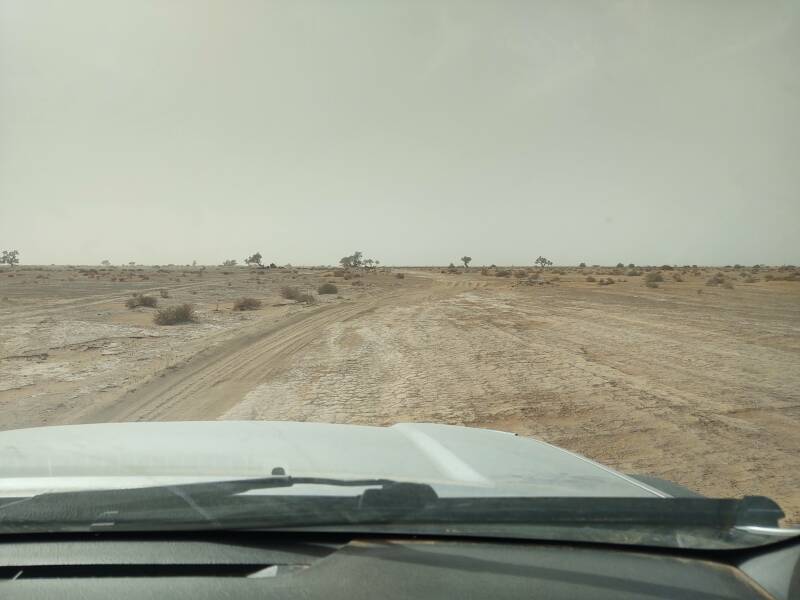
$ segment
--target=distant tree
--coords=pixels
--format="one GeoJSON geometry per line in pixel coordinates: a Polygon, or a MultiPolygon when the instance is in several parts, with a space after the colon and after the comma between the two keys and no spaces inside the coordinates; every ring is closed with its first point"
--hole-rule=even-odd
{"type": "Polygon", "coordinates": [[[278,268],[276,264],[273,262],[269,264],[269,268],[272,269],[278,268]]]}
{"type": "Polygon", "coordinates": [[[542,256],[540,256],[533,262],[538,265],[539,265],[543,268],[550,266],[554,263],[546,258],[542,256]]]}
{"type": "Polygon", "coordinates": [[[362,258],[364,254],[360,251],[355,251],[352,255],[341,258],[339,262],[344,268],[351,267],[355,268],[360,267],[364,264],[362,258]]]}
{"type": "Polygon", "coordinates": [[[19,250],[13,250],[9,251],[4,249],[0,258],[0,264],[8,264],[13,267],[14,265],[19,263],[19,250]]]}
{"type": "Polygon", "coordinates": [[[234,259],[227,259],[223,261],[222,266],[229,267],[236,266],[238,262],[234,259]]]}
{"type": "Polygon", "coordinates": [[[460,260],[464,263],[465,267],[465,269],[468,269],[469,265],[469,264],[472,260],[472,258],[468,256],[464,255],[466,256],[462,256],[460,260]]]}
{"type": "Polygon", "coordinates": [[[586,266],[587,266],[585,262],[581,262],[579,265],[580,268],[586,268],[586,266]]]}
{"type": "Polygon", "coordinates": [[[136,264],[136,262],[135,261],[131,261],[127,264],[129,264],[129,266],[135,266],[136,264]]]}
{"type": "Polygon", "coordinates": [[[245,259],[245,263],[249,265],[253,264],[261,266],[262,256],[261,254],[262,253],[258,252],[245,259]]]}
{"type": "Polygon", "coordinates": [[[632,269],[635,268],[635,264],[633,263],[629,263],[628,266],[628,268],[632,269]]]}
{"type": "Polygon", "coordinates": [[[110,261],[108,260],[104,260],[100,263],[104,266],[110,266],[110,261]]]}
{"type": "Polygon", "coordinates": [[[364,264],[367,268],[371,268],[372,266],[375,262],[373,259],[369,258],[364,260],[364,264]]]}
{"type": "Polygon", "coordinates": [[[618,262],[620,263],[617,263],[616,268],[624,268],[624,264],[622,262],[618,262]]]}

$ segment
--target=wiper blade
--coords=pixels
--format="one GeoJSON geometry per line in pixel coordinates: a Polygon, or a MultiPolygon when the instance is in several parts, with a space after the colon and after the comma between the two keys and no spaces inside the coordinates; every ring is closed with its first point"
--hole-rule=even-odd
{"type": "Polygon", "coordinates": [[[150,522],[165,525],[233,527],[259,519],[269,523],[284,522],[289,517],[295,525],[321,521],[323,513],[325,522],[350,522],[352,511],[396,517],[399,512],[417,511],[438,499],[432,487],[426,484],[399,482],[389,479],[344,479],[277,475],[269,477],[135,488],[46,493],[31,497],[0,500],[0,531],[28,529],[40,530],[111,527],[127,523],[147,526],[150,522]],[[303,485],[313,485],[368,488],[358,495],[244,495],[247,491],[286,488],[303,485]]]}

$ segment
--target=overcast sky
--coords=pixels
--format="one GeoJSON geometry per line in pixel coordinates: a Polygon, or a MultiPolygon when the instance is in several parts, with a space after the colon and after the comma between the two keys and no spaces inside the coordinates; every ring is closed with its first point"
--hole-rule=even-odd
{"type": "Polygon", "coordinates": [[[326,265],[357,249],[387,264],[445,264],[469,253],[477,264],[529,264],[541,253],[557,263],[800,263],[800,2],[758,0],[485,2],[170,0],[0,0],[0,248],[19,248],[24,263],[215,263],[261,250],[268,262],[326,265]]]}

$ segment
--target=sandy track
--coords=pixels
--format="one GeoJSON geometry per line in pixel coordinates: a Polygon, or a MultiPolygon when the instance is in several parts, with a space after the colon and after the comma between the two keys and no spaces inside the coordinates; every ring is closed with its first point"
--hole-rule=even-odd
{"type": "Polygon", "coordinates": [[[329,324],[357,316],[374,309],[374,302],[322,307],[310,313],[297,314],[275,325],[264,327],[228,342],[210,352],[201,352],[179,369],[162,375],[110,405],[86,417],[85,422],[106,422],[154,420],[202,420],[215,419],[240,401],[249,390],[271,377],[273,373],[284,366],[286,361],[319,335],[319,330],[329,324]]]}

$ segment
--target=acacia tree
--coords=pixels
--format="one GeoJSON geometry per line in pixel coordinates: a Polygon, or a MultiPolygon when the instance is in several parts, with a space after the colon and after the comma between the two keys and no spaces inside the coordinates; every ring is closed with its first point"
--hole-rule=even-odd
{"type": "Polygon", "coordinates": [[[464,255],[466,256],[462,256],[460,260],[464,263],[465,269],[468,269],[469,265],[469,264],[472,260],[472,258],[468,256],[464,255]]]}
{"type": "Polygon", "coordinates": [[[4,249],[2,252],[2,256],[0,256],[0,264],[8,264],[13,267],[14,265],[19,263],[19,250],[13,250],[9,251],[4,249]]]}
{"type": "Polygon", "coordinates": [[[363,253],[360,251],[355,251],[352,255],[341,258],[339,262],[344,268],[351,267],[359,267],[363,265],[363,261],[362,259],[363,253]]]}
{"type": "Polygon", "coordinates": [[[546,258],[542,256],[540,256],[533,262],[538,265],[539,265],[543,268],[544,268],[548,266],[552,266],[552,261],[551,261],[546,258]]]}
{"type": "Polygon", "coordinates": [[[262,262],[262,256],[260,252],[257,252],[244,260],[245,263],[249,265],[254,264],[261,266],[262,262]]]}

